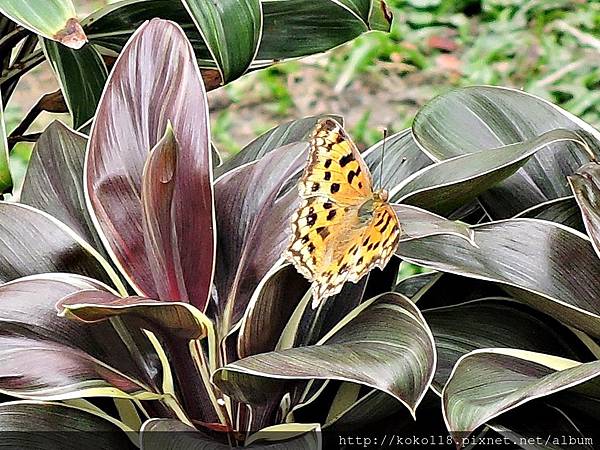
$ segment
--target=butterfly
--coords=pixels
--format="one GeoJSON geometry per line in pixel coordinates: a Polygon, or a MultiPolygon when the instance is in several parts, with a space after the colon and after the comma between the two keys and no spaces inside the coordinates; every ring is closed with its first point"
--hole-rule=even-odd
{"type": "Polygon", "coordinates": [[[317,124],[310,138],[310,147],[308,161],[298,184],[299,195],[302,199],[300,206],[291,217],[291,239],[284,256],[295,266],[296,270],[311,282],[312,292],[312,307],[316,308],[323,300],[340,292],[346,281],[357,282],[375,267],[384,268],[398,245],[401,229],[396,213],[388,202],[388,193],[384,190],[374,190],[371,173],[355,145],[338,122],[332,119],[324,119],[317,124]]]}

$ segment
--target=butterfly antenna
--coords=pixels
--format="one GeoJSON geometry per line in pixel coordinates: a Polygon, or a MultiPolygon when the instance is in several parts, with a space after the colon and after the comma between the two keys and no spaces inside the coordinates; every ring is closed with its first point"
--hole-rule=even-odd
{"type": "Polygon", "coordinates": [[[382,154],[381,159],[379,171],[379,189],[383,188],[382,180],[383,172],[383,167],[385,151],[385,147],[388,134],[388,132],[387,128],[383,128],[383,132],[382,154]]]}

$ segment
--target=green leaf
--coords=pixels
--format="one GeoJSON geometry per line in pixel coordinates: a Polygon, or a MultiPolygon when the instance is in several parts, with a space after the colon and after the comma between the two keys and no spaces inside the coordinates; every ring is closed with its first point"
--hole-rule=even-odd
{"type": "MultiPolygon", "coordinates": [[[[368,13],[371,0],[318,0],[308,3],[304,0],[261,1],[263,13],[263,30],[258,52],[251,68],[259,68],[280,60],[308,55],[325,51],[353,39],[370,28],[363,16],[368,13]]],[[[200,67],[215,67],[211,55],[197,28],[182,3],[169,0],[126,0],[97,11],[82,21],[91,42],[119,52],[136,28],[147,20],[157,17],[174,21],[181,25],[193,45],[200,67]]]]}
{"type": "Polygon", "coordinates": [[[508,145],[503,147],[471,153],[444,160],[425,168],[406,179],[390,193],[392,198],[397,202],[411,204],[435,211],[440,214],[448,214],[457,208],[473,200],[480,194],[516,172],[523,165],[538,151],[548,145],[565,141],[581,142],[580,136],[571,131],[558,129],[550,131],[526,142],[508,145]]]}
{"type": "MultiPolygon", "coordinates": [[[[422,312],[434,335],[438,357],[438,362],[433,384],[437,392],[441,391],[449,376],[452,369],[460,357],[474,350],[488,347],[509,348],[517,348],[525,350],[552,354],[570,359],[588,361],[595,358],[571,330],[554,319],[538,312],[513,300],[501,298],[485,298],[449,306],[433,308],[422,312]]],[[[456,293],[451,296],[461,296],[461,293],[456,293]]]]}
{"type": "Polygon", "coordinates": [[[574,174],[568,177],[571,186],[578,206],[579,206],[585,227],[597,254],[600,256],[600,165],[595,162],[583,166],[574,174]]]}
{"type": "Polygon", "coordinates": [[[531,218],[556,222],[577,230],[581,232],[585,232],[585,227],[582,219],[582,215],[577,204],[577,202],[572,195],[567,197],[562,197],[538,204],[518,214],[513,218],[531,218]]]}
{"type": "Polygon", "coordinates": [[[100,55],[92,45],[85,45],[78,50],[73,50],[48,39],[42,39],[41,43],[45,54],[60,84],[65,100],[73,118],[73,128],[78,129],[91,119],[94,115],[107,78],[107,69],[100,55]]]}
{"type": "Polygon", "coordinates": [[[103,245],[87,209],[83,185],[84,163],[87,138],[83,135],[72,130],[59,121],[54,121],[42,133],[33,149],[21,190],[19,201],[24,204],[37,208],[49,214],[64,223],[107,258],[103,249],[103,245]]]}
{"type": "MultiPolygon", "coordinates": [[[[215,247],[210,142],[206,94],[191,45],[178,25],[164,20],[154,19],[142,26],[126,45],[112,70],[102,97],[90,136],[86,164],[86,192],[96,221],[114,258],[139,295],[157,299],[162,280],[158,284],[149,260],[147,241],[153,237],[143,233],[145,212],[141,196],[143,181],[143,168],[149,153],[157,144],[170,122],[178,142],[177,169],[174,180],[172,225],[177,232],[173,251],[178,253],[183,287],[177,297],[169,300],[188,301],[203,311],[206,307],[212,283],[215,247]]],[[[163,220],[167,211],[161,210],[163,220]]]]}
{"type": "Polygon", "coordinates": [[[0,0],[0,12],[24,27],[46,38],[55,40],[70,48],[79,49],[84,45],[87,39],[76,17],[76,13],[73,4],[71,0],[45,0],[42,2],[32,2],[28,0],[0,0]]]}
{"type": "Polygon", "coordinates": [[[594,389],[597,395],[600,385],[597,378],[600,373],[600,361],[581,363],[545,354],[504,348],[477,350],[466,355],[458,361],[442,393],[444,413],[447,427],[458,443],[485,422],[532,400],[571,388],[575,391],[594,389]]]}
{"type": "Polygon", "coordinates": [[[38,450],[42,448],[49,450],[77,450],[83,448],[90,448],[106,450],[119,449],[127,450],[136,448],[117,421],[104,414],[55,402],[15,401],[0,404],[0,430],[3,447],[24,450],[38,450]]]}
{"type": "Polygon", "coordinates": [[[444,272],[448,272],[468,277],[499,283],[514,296],[553,317],[558,317],[563,322],[596,336],[600,336],[600,306],[596,299],[600,297],[600,267],[597,262],[597,256],[588,238],[573,230],[555,223],[531,219],[513,219],[474,226],[476,248],[464,240],[453,236],[433,236],[400,243],[395,254],[407,261],[444,272]]]}
{"type": "Polygon", "coordinates": [[[4,119],[4,109],[1,97],[0,100],[0,193],[5,192],[12,187],[12,178],[9,165],[9,155],[5,122],[4,119]]]}
{"type": "MultiPolygon", "coordinates": [[[[497,148],[534,139],[546,132],[558,129],[566,129],[577,133],[595,154],[600,154],[600,133],[588,124],[551,103],[519,90],[489,86],[474,86],[453,90],[434,99],[420,110],[413,123],[413,132],[418,143],[431,156],[437,160],[444,160],[458,156],[497,148]]],[[[498,219],[511,217],[539,203],[572,194],[565,178],[588,160],[578,144],[569,142],[562,142],[546,148],[537,153],[523,169],[498,186],[482,196],[483,205],[493,219],[498,219]]]]}
{"type": "Polygon", "coordinates": [[[258,405],[268,402],[272,397],[281,393],[285,383],[294,380],[337,380],[348,381],[373,387],[394,397],[413,414],[430,384],[435,366],[435,356],[433,339],[425,322],[417,308],[407,298],[392,293],[379,296],[357,307],[315,345],[255,355],[232,363],[214,373],[213,380],[224,392],[238,400],[258,405]],[[338,358],[342,353],[346,358],[338,358]]]}
{"type": "Polygon", "coordinates": [[[222,79],[226,83],[243,75],[255,57],[261,37],[262,17],[261,2],[257,0],[222,0],[218,2],[213,2],[201,0],[181,0],[190,14],[219,69],[222,79]]]}

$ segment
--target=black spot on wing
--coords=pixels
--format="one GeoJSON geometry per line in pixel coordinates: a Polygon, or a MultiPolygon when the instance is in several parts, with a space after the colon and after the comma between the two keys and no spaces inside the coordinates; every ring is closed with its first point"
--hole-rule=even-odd
{"type": "Polygon", "coordinates": [[[333,206],[334,205],[330,202],[325,202],[323,205],[324,208],[327,209],[331,209],[333,206]]]}
{"type": "Polygon", "coordinates": [[[333,194],[337,193],[340,189],[340,184],[338,183],[332,183],[330,189],[332,194],[333,194]]]}
{"type": "Polygon", "coordinates": [[[317,219],[317,214],[315,213],[311,213],[313,214],[309,214],[306,219],[307,220],[307,224],[310,226],[314,225],[317,219]]]}
{"type": "Polygon", "coordinates": [[[327,171],[324,174],[324,178],[327,182],[328,181],[331,179],[331,172],[327,171]]]}
{"type": "Polygon", "coordinates": [[[320,186],[321,185],[317,182],[316,182],[312,184],[311,188],[312,192],[315,192],[319,190],[320,186]]]}
{"type": "Polygon", "coordinates": [[[333,220],[333,219],[336,215],[337,214],[336,210],[330,210],[327,216],[327,220],[329,221],[333,220]]]}
{"type": "Polygon", "coordinates": [[[349,163],[355,159],[353,154],[352,153],[348,153],[350,154],[345,155],[341,158],[339,162],[341,167],[344,167],[349,163]]]}
{"type": "Polygon", "coordinates": [[[332,159],[327,159],[324,164],[324,166],[327,170],[331,165],[332,163],[332,159]]]}
{"type": "Polygon", "coordinates": [[[388,226],[390,222],[391,218],[390,214],[389,216],[388,214],[387,217],[386,221],[384,225],[379,232],[384,233],[388,226]]]}

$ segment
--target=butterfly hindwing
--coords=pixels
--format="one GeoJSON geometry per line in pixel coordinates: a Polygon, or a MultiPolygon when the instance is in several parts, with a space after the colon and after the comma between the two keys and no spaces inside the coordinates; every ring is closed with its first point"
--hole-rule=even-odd
{"type": "Polygon", "coordinates": [[[325,119],[318,124],[311,137],[311,147],[308,163],[299,184],[300,195],[304,197],[317,196],[326,197],[339,204],[350,205],[360,204],[372,195],[372,182],[370,173],[355,145],[347,135],[341,126],[334,119],[325,119]]]}
{"type": "Polygon", "coordinates": [[[348,278],[350,281],[357,282],[375,266],[383,269],[393,254],[398,244],[401,230],[399,222],[395,212],[391,206],[387,203],[381,205],[374,210],[373,217],[361,236],[360,241],[360,249],[353,262],[352,269],[348,278]]]}

